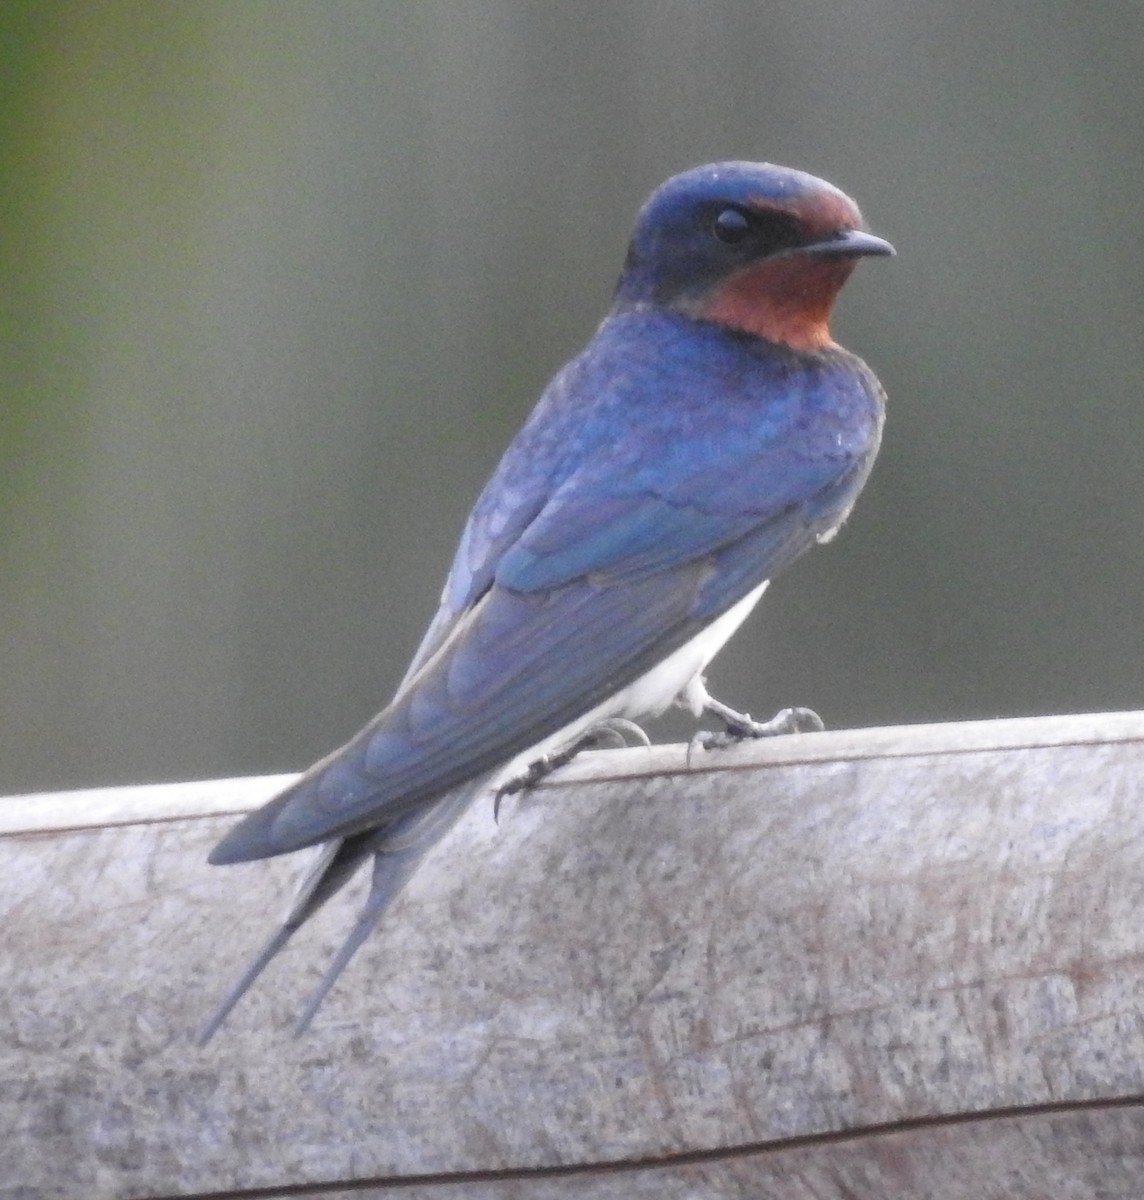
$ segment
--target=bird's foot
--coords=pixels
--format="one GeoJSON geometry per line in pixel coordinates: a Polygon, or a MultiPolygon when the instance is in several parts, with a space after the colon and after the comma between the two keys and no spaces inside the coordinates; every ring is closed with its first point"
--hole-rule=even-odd
{"type": "Polygon", "coordinates": [[[691,740],[688,750],[688,763],[694,750],[700,748],[707,750],[722,748],[748,738],[759,738],[798,733],[821,732],[826,727],[817,713],[807,707],[789,707],[781,710],[769,720],[764,722],[755,721],[747,714],[738,712],[708,696],[703,712],[724,722],[725,730],[716,732],[700,731],[691,740]]]}
{"type": "Polygon", "coordinates": [[[499,820],[500,805],[505,797],[530,789],[556,770],[566,765],[582,751],[592,749],[618,749],[633,744],[650,746],[651,742],[644,730],[634,722],[618,717],[604,720],[588,729],[570,745],[554,753],[542,756],[531,763],[521,772],[505,781],[497,790],[494,800],[494,820],[499,820]]]}

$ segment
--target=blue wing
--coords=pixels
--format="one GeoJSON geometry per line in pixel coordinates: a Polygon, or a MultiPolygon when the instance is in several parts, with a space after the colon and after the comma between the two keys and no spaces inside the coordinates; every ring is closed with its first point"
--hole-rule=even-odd
{"type": "Polygon", "coordinates": [[[644,312],[610,320],[582,356],[558,375],[482,495],[465,530],[438,613],[395,699],[370,725],[271,803],[239,824],[212,856],[218,863],[275,854],[386,824],[439,798],[444,792],[502,764],[621,690],[841,521],[869,471],[880,433],[881,393],[859,361],[840,351],[801,357],[691,323],[682,337],[678,318],[644,312]]]}

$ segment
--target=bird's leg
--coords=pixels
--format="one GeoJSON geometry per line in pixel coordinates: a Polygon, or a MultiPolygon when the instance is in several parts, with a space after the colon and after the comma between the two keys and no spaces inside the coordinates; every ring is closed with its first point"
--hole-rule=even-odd
{"type": "Polygon", "coordinates": [[[651,742],[644,730],[633,721],[617,717],[603,720],[587,729],[569,745],[553,753],[544,755],[533,761],[521,772],[505,781],[497,790],[494,800],[494,820],[499,819],[499,808],[505,797],[531,788],[553,772],[568,763],[583,750],[610,748],[614,749],[626,747],[630,736],[636,744],[650,746],[651,742]]]}
{"type": "Polygon", "coordinates": [[[747,714],[741,713],[718,701],[710,698],[703,713],[717,718],[725,724],[725,731],[704,734],[702,744],[707,749],[725,746],[747,738],[759,738],[796,733],[819,732],[824,729],[824,724],[818,714],[806,707],[790,707],[782,709],[766,722],[755,721],[747,714]]]}
{"type": "Polygon", "coordinates": [[[723,722],[725,729],[718,732],[700,731],[691,740],[688,751],[688,762],[694,748],[713,749],[724,747],[745,739],[776,736],[794,733],[819,732],[825,728],[819,715],[807,707],[789,707],[781,710],[769,720],[764,722],[755,721],[749,714],[739,712],[708,694],[702,677],[696,677],[679,700],[698,715],[712,716],[723,722]]]}

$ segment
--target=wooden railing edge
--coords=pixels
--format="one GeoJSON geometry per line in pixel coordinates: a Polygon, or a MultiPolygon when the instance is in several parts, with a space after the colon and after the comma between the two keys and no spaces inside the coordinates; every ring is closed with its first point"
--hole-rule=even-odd
{"type": "MultiPolygon", "coordinates": [[[[585,753],[540,785],[548,789],[626,778],[750,769],[799,763],[1020,750],[1051,746],[1144,742],[1144,710],[991,719],[844,729],[746,742],[724,750],[692,752],[682,743],[585,753]]],[[[14,794],[0,798],[0,836],[242,814],[260,805],[298,777],[295,773],[14,794]]]]}

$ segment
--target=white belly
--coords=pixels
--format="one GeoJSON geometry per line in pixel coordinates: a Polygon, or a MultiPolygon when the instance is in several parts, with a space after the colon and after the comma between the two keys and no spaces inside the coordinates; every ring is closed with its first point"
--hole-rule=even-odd
{"type": "Polygon", "coordinates": [[[695,716],[700,715],[702,705],[694,696],[690,686],[745,620],[759,600],[769,582],[765,581],[689,641],[609,701],[605,712],[596,717],[617,715],[637,719],[642,717],[659,715],[678,699],[685,702],[695,716]]]}
{"type": "Polygon", "coordinates": [[[765,581],[694,637],[632,683],[570,724],[518,756],[489,778],[494,787],[521,774],[530,764],[575,742],[590,727],[611,717],[640,718],[659,715],[679,699],[697,716],[701,713],[706,693],[702,685],[702,672],[748,616],[770,582],[765,581]]]}

